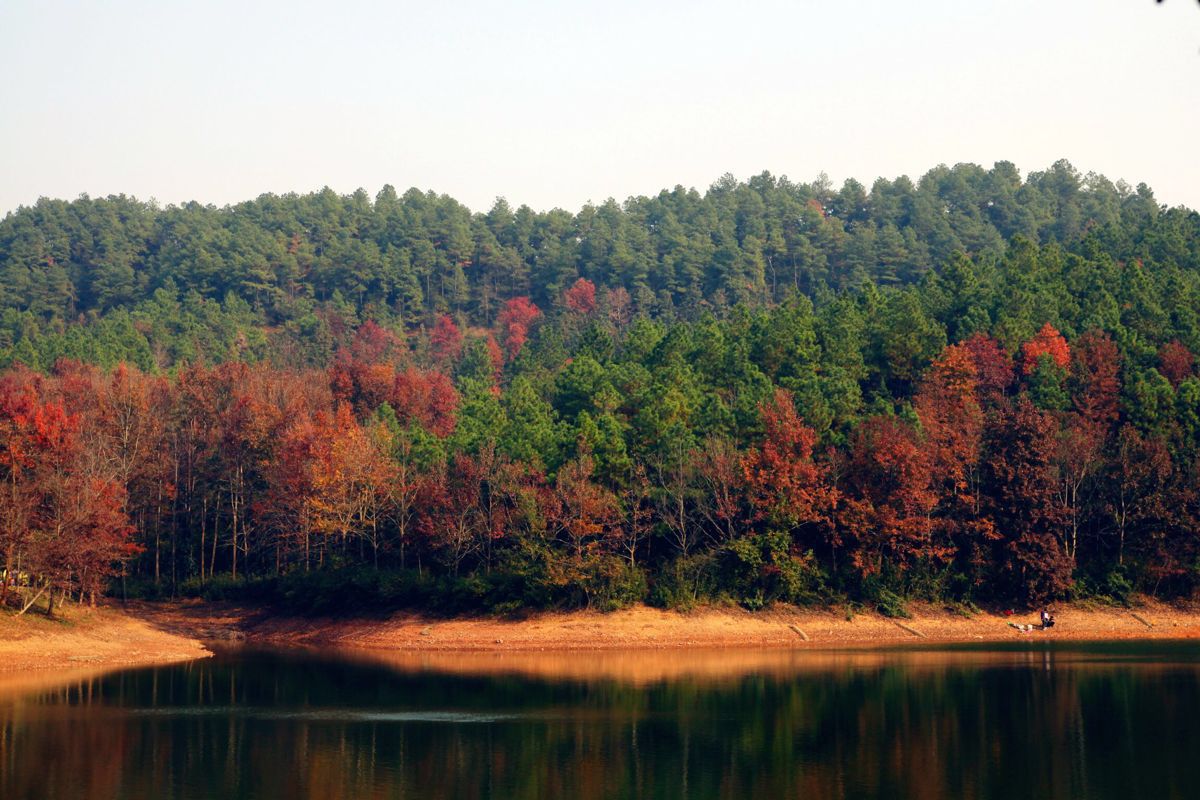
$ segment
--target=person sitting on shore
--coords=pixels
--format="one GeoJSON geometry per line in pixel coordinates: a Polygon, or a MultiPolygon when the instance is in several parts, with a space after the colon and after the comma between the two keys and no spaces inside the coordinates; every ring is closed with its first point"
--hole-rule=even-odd
{"type": "Polygon", "coordinates": [[[1041,612],[1041,626],[1043,630],[1053,627],[1055,621],[1053,615],[1050,613],[1048,608],[1044,608],[1041,612]]]}

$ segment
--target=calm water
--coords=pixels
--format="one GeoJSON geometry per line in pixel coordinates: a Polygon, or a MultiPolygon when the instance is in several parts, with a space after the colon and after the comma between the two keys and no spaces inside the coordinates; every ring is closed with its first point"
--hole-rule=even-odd
{"type": "Polygon", "coordinates": [[[0,798],[526,798],[1043,798],[1200,798],[1200,648],[1195,643],[1073,648],[1031,643],[1018,649],[835,653],[814,652],[391,656],[389,661],[294,652],[238,652],[179,666],[112,673],[56,686],[0,686],[0,798]]]}

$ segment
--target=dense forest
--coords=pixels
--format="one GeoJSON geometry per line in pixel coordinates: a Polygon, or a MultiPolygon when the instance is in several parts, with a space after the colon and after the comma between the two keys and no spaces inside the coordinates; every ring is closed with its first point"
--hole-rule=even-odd
{"type": "Polygon", "coordinates": [[[394,603],[448,610],[737,602],[753,609],[775,601],[861,603],[900,614],[907,599],[1009,604],[1065,597],[1190,596],[1200,584],[1200,383],[1193,357],[1200,347],[1200,213],[1159,205],[1150,190],[1079,173],[1065,161],[1024,177],[1004,163],[935,168],[919,180],[799,184],[767,175],[584,208],[538,212],[499,201],[485,214],[433,193],[269,195],[233,207],[157,206],[122,197],[37,202],[0,221],[0,547],[4,555],[3,602],[25,605],[40,596],[238,594],[314,610],[394,603]]]}

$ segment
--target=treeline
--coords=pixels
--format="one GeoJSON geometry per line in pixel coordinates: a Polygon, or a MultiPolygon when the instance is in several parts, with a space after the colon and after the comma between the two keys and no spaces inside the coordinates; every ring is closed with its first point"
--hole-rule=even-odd
{"type": "Polygon", "coordinates": [[[696,320],[706,311],[721,316],[734,306],[778,303],[794,292],[816,297],[857,287],[917,285],[961,252],[982,266],[1001,261],[1013,236],[1125,262],[1140,259],[1165,266],[1195,264],[1198,251],[1194,214],[1160,208],[1150,190],[1079,173],[1064,160],[1023,180],[1012,164],[939,166],[917,181],[879,179],[868,189],[852,179],[836,190],[824,178],[805,185],[764,174],[743,183],[724,177],[703,194],[682,188],[568,212],[512,208],[501,199],[486,213],[473,213],[449,197],[385,187],[373,200],[364,193],[272,196],[220,209],[193,203],[163,208],[124,197],[37,202],[0,220],[0,366],[18,362],[48,370],[62,356],[112,366],[123,360],[147,371],[197,360],[265,360],[293,368],[328,364],[344,328],[370,318],[387,326],[431,326],[439,314],[450,313],[460,325],[492,326],[505,301],[527,296],[542,309],[551,309],[579,277],[620,294],[630,314],[696,320]]]}
{"type": "MultiPolygon", "coordinates": [[[[207,287],[196,284],[194,258],[146,278],[123,304],[99,305],[81,288],[68,306],[35,308],[33,289],[6,289],[9,370],[0,377],[0,531],[6,600],[91,595],[116,579],[125,593],[214,593],[234,588],[303,600],[329,596],[476,608],[736,601],[753,608],[774,601],[864,601],[897,613],[910,597],[1009,603],[1068,596],[1190,595],[1200,581],[1200,384],[1193,358],[1200,343],[1200,216],[1059,166],[1012,186],[1019,218],[1036,220],[1050,186],[1074,182],[1045,219],[1022,233],[998,227],[980,188],[971,214],[945,202],[946,185],[991,187],[1010,167],[966,168],[930,172],[906,198],[940,198],[949,251],[935,257],[915,210],[900,230],[926,247],[928,263],[892,286],[877,251],[855,279],[823,250],[830,272],[746,297],[708,280],[730,263],[709,252],[705,271],[665,295],[609,260],[588,260],[579,222],[604,209],[562,216],[572,252],[553,283],[535,269],[481,301],[473,278],[459,307],[422,283],[421,304],[410,309],[376,286],[352,301],[338,289],[297,282],[285,293],[246,294],[222,260],[207,287]],[[970,231],[994,230],[999,238],[961,250],[970,231]]],[[[838,195],[765,179],[611,206],[627,237],[643,230],[657,254],[666,218],[641,225],[636,209],[684,197],[699,210],[687,227],[716,241],[763,221],[808,219],[851,238],[882,226],[885,190],[905,182],[878,182],[862,206],[837,206],[838,195]]],[[[232,209],[142,209],[148,232],[173,213],[232,223],[254,208],[355,203],[326,193],[306,198],[267,198],[232,209]]],[[[62,237],[64,274],[78,287],[70,269],[99,239],[75,229],[62,237]]],[[[38,210],[99,207],[79,201],[26,208],[4,220],[6,249],[38,210]]],[[[452,201],[410,193],[396,207],[450,208],[452,201]]],[[[464,216],[468,231],[490,230],[486,216],[464,216]]],[[[378,220],[387,204],[378,199],[362,219],[378,220]]],[[[352,272],[368,262],[340,257],[336,265],[352,272]]]]}

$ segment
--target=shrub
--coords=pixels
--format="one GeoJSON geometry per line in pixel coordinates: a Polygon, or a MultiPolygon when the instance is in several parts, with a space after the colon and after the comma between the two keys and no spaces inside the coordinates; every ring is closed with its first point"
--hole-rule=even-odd
{"type": "Polygon", "coordinates": [[[719,564],[716,553],[707,552],[685,558],[678,558],[660,570],[649,590],[648,602],[657,607],[688,611],[699,603],[717,599],[719,584],[719,564]]]}
{"type": "Polygon", "coordinates": [[[891,618],[909,618],[912,616],[907,609],[905,601],[902,597],[889,589],[880,588],[875,596],[876,610],[884,616],[891,618]]]}
{"type": "Polygon", "coordinates": [[[1122,568],[1118,568],[1107,574],[1105,581],[1105,591],[1115,602],[1128,607],[1134,590],[1134,587],[1122,568]]]}
{"type": "Polygon", "coordinates": [[[785,532],[772,530],[761,536],[742,537],[728,544],[723,554],[727,577],[725,583],[733,587],[741,604],[752,610],[757,610],[775,601],[795,603],[813,603],[824,594],[824,577],[811,550],[801,554],[794,553],[790,536],[785,532]]]}

